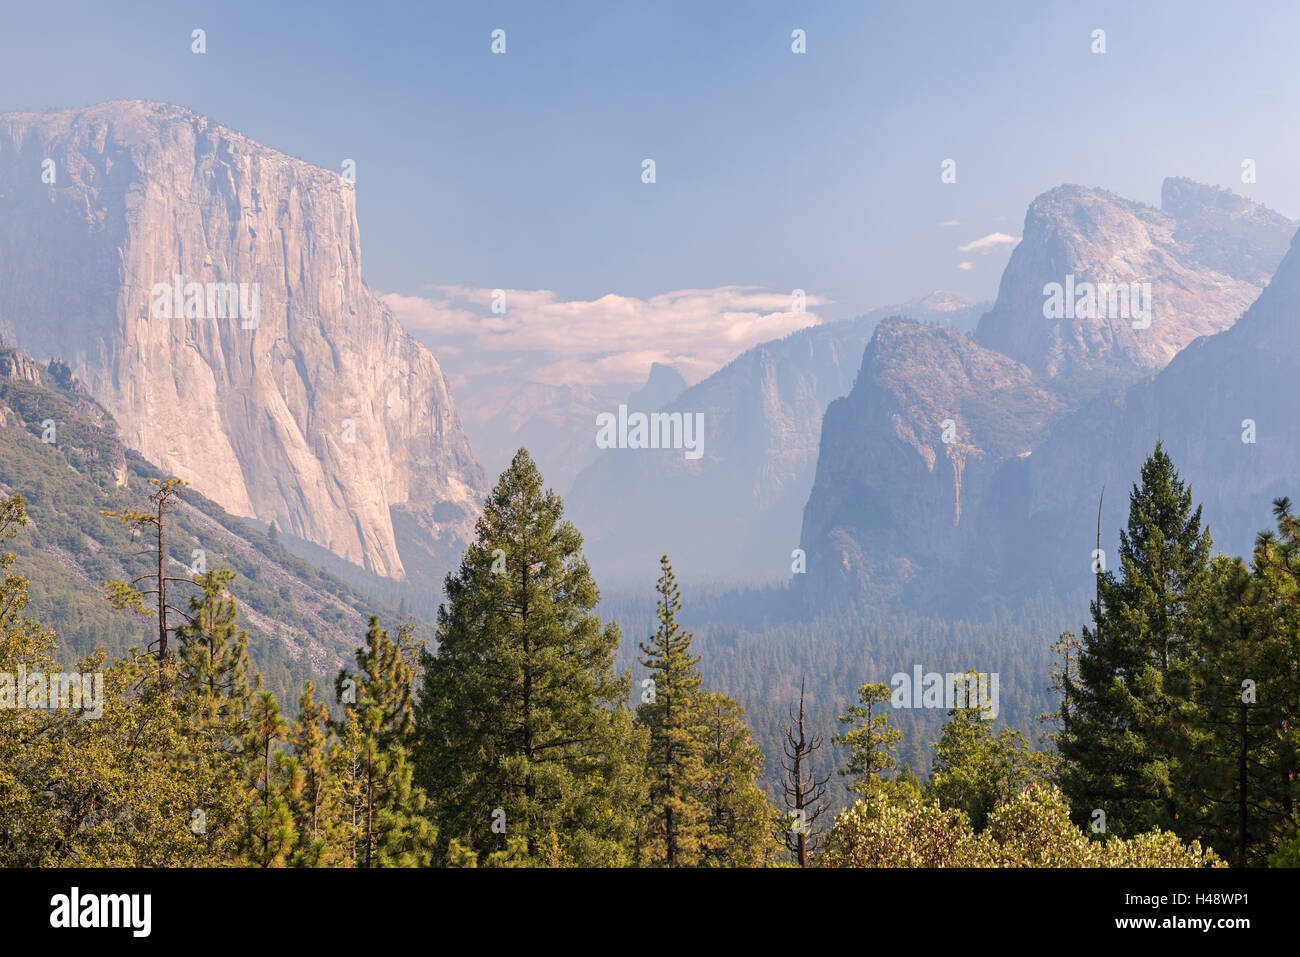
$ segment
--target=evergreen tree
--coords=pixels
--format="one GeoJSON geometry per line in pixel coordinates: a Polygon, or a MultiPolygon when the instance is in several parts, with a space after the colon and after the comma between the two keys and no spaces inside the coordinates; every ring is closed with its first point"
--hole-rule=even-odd
{"type": "Polygon", "coordinates": [[[1251,567],[1236,558],[1219,557],[1213,562],[1195,608],[1192,636],[1196,652],[1175,664],[1170,677],[1180,707],[1175,716],[1188,739],[1189,760],[1180,764],[1177,791],[1189,807],[1178,823],[1180,834],[1205,840],[1221,855],[1239,866],[1264,865],[1279,844],[1300,830],[1300,659],[1300,552],[1287,499],[1274,502],[1279,534],[1264,532],[1258,537],[1251,567]]]}
{"type": "Polygon", "coordinates": [[[295,759],[286,755],[276,746],[287,740],[288,728],[272,692],[261,691],[252,706],[245,747],[252,771],[250,786],[251,806],[248,810],[242,842],[245,858],[256,867],[285,867],[298,839],[290,807],[303,787],[301,770],[295,759]]]}
{"type": "Polygon", "coordinates": [[[114,580],[102,582],[106,598],[115,608],[132,610],[143,615],[156,614],[158,634],[155,650],[160,661],[166,660],[169,653],[169,639],[173,630],[169,623],[169,613],[175,612],[184,617],[184,613],[168,601],[168,586],[174,583],[200,584],[190,576],[172,576],[167,573],[166,535],[168,528],[168,513],[174,510],[181,500],[181,489],[187,484],[175,476],[164,479],[147,479],[157,488],[150,496],[150,512],[129,508],[118,511],[100,510],[103,514],[116,519],[129,529],[133,539],[139,539],[143,532],[150,536],[149,544],[138,554],[150,556],[154,571],[129,582],[114,580]],[[141,589],[139,584],[151,582],[153,588],[141,589]],[[154,605],[153,611],[146,607],[146,599],[154,605]]]}
{"type": "Polygon", "coordinates": [[[850,788],[869,801],[880,794],[886,784],[883,777],[896,767],[896,747],[902,733],[890,726],[884,706],[890,699],[890,688],[884,683],[867,683],[859,688],[860,705],[849,705],[839,720],[852,729],[836,735],[836,742],[847,746],[850,751],[847,766],[839,773],[854,780],[850,788]]]}
{"type": "Polygon", "coordinates": [[[703,841],[708,830],[708,817],[700,795],[705,783],[705,728],[701,711],[701,678],[697,668],[700,657],[691,655],[692,633],[682,630],[676,618],[681,609],[680,594],[668,557],[663,555],[657,589],[657,630],[649,643],[640,642],[641,664],[649,670],[649,700],[643,700],[637,710],[637,722],[649,731],[648,769],[649,777],[648,837],[643,852],[647,863],[671,867],[698,865],[703,841]]]}
{"type": "Polygon", "coordinates": [[[968,697],[963,701],[959,693],[956,707],[948,712],[950,720],[945,724],[935,748],[931,781],[925,796],[938,802],[942,808],[962,810],[976,832],[982,832],[996,806],[1046,777],[1045,754],[1032,750],[1024,735],[1018,730],[1008,728],[995,735],[992,729],[992,719],[968,697]]]}
{"type": "Polygon", "coordinates": [[[246,809],[246,750],[253,688],[260,688],[260,677],[255,675],[250,688],[249,637],[238,625],[238,605],[226,589],[235,572],[223,569],[206,572],[197,579],[201,592],[190,598],[188,620],[176,629],[178,648],[174,663],[175,685],[185,719],[183,734],[187,743],[174,757],[200,788],[196,808],[203,816],[202,838],[214,860],[238,855],[238,834],[246,809]]]}
{"type": "Polygon", "coordinates": [[[335,688],[347,714],[338,733],[348,753],[350,784],[346,792],[351,804],[353,859],[357,867],[394,867],[425,866],[431,861],[436,831],[427,816],[427,793],[415,784],[412,754],[415,744],[412,692],[413,671],[400,642],[393,641],[375,616],[371,616],[365,646],[356,652],[357,674],[340,671],[335,688]]]}
{"type": "Polygon", "coordinates": [[[527,452],[521,449],[495,485],[457,572],[445,579],[447,602],[438,610],[437,655],[426,653],[418,710],[418,781],[430,791],[444,861],[456,840],[459,860],[506,851],[515,837],[527,861],[609,866],[626,863],[636,839],[636,812],[642,799],[638,768],[644,759],[644,735],[634,734],[626,706],[631,681],[613,669],[620,632],[592,613],[599,597],[573,524],[563,520],[560,497],[543,489],[541,476],[527,452]]]}
{"type": "Polygon", "coordinates": [[[1170,670],[1188,650],[1189,609],[1204,581],[1211,544],[1208,532],[1201,529],[1200,511],[1159,442],[1141,469],[1141,485],[1132,486],[1127,532],[1121,531],[1119,573],[1099,571],[1097,589],[1100,600],[1092,605],[1094,628],[1083,630],[1075,678],[1065,682],[1070,727],[1061,734],[1062,784],[1079,823],[1091,820],[1095,808],[1105,812],[1108,830],[1123,836],[1157,827],[1174,829],[1180,809],[1174,785],[1178,763],[1190,757],[1173,716],[1177,709],[1164,686],[1170,670]]]}
{"type": "Polygon", "coordinates": [[[338,751],[332,738],[325,706],[316,700],[314,684],[308,680],[300,697],[298,716],[290,733],[290,743],[302,777],[302,784],[291,805],[298,842],[292,862],[297,866],[331,866],[344,861],[344,837],[341,832],[343,808],[338,779],[338,751]]]}
{"type": "MultiPolygon", "coordinates": [[[[213,859],[195,833],[198,786],[172,756],[188,749],[182,734],[185,716],[178,706],[171,663],[133,650],[124,660],[106,663],[99,652],[81,659],[76,668],[83,674],[99,675],[98,707],[83,698],[80,710],[0,706],[0,867],[118,866],[170,867],[228,863],[225,859],[213,859]]],[[[29,674],[57,672],[55,635],[28,614],[28,582],[13,571],[14,555],[0,553],[0,676],[10,676],[24,668],[29,674]]],[[[21,495],[0,500],[0,541],[14,536],[27,521],[21,495]]],[[[14,690],[0,677],[0,702],[14,690]]]]}
{"type": "Polygon", "coordinates": [[[771,805],[756,783],[763,770],[763,755],[752,739],[739,703],[724,694],[706,691],[701,694],[700,709],[705,735],[703,762],[702,796],[706,813],[707,831],[702,843],[702,863],[711,866],[752,867],[770,864],[777,848],[776,836],[782,825],[778,812],[771,805]]]}

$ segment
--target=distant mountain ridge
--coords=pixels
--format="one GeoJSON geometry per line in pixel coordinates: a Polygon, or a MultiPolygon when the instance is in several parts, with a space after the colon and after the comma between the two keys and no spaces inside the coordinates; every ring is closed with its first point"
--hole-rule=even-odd
{"type": "MultiPolygon", "coordinates": [[[[1062,570],[1090,567],[1073,552],[1057,550],[1063,526],[1078,535],[1087,522],[1095,529],[1096,496],[1106,480],[1111,520],[1126,503],[1122,491],[1160,431],[1154,416],[1126,418],[1108,410],[1133,407],[1149,381],[1172,382],[1195,354],[1236,339],[1238,315],[1257,297],[1295,232],[1296,223],[1234,193],[1172,178],[1163,187],[1164,210],[1154,210],[1098,190],[1065,185],[1036,198],[1027,213],[1023,239],[1010,258],[995,304],[981,319],[973,337],[944,336],[915,324],[883,324],[876,330],[852,394],[828,408],[821,433],[816,482],[808,499],[800,539],[808,559],[807,574],[793,576],[795,587],[812,604],[860,599],[897,599],[931,608],[940,602],[960,610],[1031,581],[1078,588],[1084,579],[1062,570]],[[1049,318],[1043,311],[1047,290],[1071,277],[1081,283],[1150,281],[1154,299],[1149,325],[1111,314],[1049,318]],[[1109,449],[1130,440],[1118,464],[1109,449]]],[[[1217,374],[1250,381],[1258,372],[1243,366],[1217,374]]],[[[1198,401],[1189,382],[1182,397],[1190,416],[1198,401]]]]}
{"type": "Polygon", "coordinates": [[[663,406],[664,411],[704,415],[703,458],[691,461],[675,450],[603,450],[576,478],[570,500],[572,517],[583,531],[594,570],[608,582],[632,584],[653,576],[658,554],[669,553],[679,574],[694,580],[719,584],[782,580],[790,574],[793,550],[797,547],[801,513],[813,484],[822,416],[828,404],[848,392],[856,378],[865,346],[875,328],[888,316],[901,312],[934,326],[972,328],[983,307],[955,293],[939,292],[912,302],[875,310],[856,319],[819,324],[756,346],[663,406]]]}
{"type": "Polygon", "coordinates": [[[1236,194],[1173,177],[1164,182],[1159,210],[1095,189],[1065,184],[1036,197],[1027,211],[1022,238],[1005,268],[994,307],[981,319],[974,338],[982,345],[1018,360],[1062,390],[1086,398],[1160,368],[1197,336],[1215,333],[1232,324],[1258,295],[1285,253],[1296,223],[1236,194]],[[1127,316],[1108,315],[1051,319],[1044,316],[1045,285],[1072,283],[1150,283],[1151,314],[1147,328],[1127,316]]]}
{"type": "Polygon", "coordinates": [[[1128,491],[1141,464],[1159,438],[1204,510],[1203,518],[1219,551],[1249,557],[1256,533],[1275,527],[1270,503],[1278,496],[1300,499],[1300,444],[1296,440],[1296,410],[1300,405],[1300,245],[1294,242],[1269,284],[1243,316],[1227,330],[1194,341],[1159,372],[1116,396],[1102,397],[1059,422],[1031,458],[1007,466],[1000,479],[1008,494],[984,516],[985,534],[1000,556],[997,564],[1011,571],[1024,588],[1063,587],[1088,579],[1099,500],[1104,486],[1103,542],[1112,566],[1117,561],[1118,531],[1127,517],[1128,491]]]}

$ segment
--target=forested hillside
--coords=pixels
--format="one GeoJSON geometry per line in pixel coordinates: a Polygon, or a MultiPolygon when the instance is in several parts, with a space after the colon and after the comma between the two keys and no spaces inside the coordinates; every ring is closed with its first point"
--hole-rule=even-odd
{"type": "MultiPolygon", "coordinates": [[[[160,472],[122,444],[111,416],[82,389],[65,366],[55,360],[44,369],[15,349],[0,346],[0,494],[22,493],[29,520],[26,531],[10,545],[30,586],[31,612],[58,635],[60,647],[69,658],[81,657],[97,646],[116,656],[145,640],[151,625],[135,615],[114,609],[101,598],[101,581],[133,578],[148,571],[151,560],[139,539],[105,511],[144,507],[160,472]]],[[[353,653],[371,612],[396,620],[396,612],[290,553],[277,540],[276,533],[264,534],[191,489],[186,489],[169,517],[166,551],[169,574],[188,576],[204,567],[232,569],[254,660],[268,687],[287,699],[296,697],[305,681],[333,673],[353,653]]],[[[194,589],[177,588],[180,606],[194,589]]]]}
{"type": "MultiPolygon", "coordinates": [[[[626,614],[627,633],[604,610],[576,528],[524,449],[499,478],[447,590],[431,641],[410,620],[388,626],[371,614],[352,660],[292,694],[270,687],[244,623],[245,580],[270,577],[256,567],[239,576],[219,563],[241,561],[239,549],[213,549],[205,569],[182,563],[166,546],[193,528],[211,540],[218,519],[183,501],[183,482],[139,474],[119,489],[99,488],[105,536],[92,553],[109,554],[109,528],[131,529],[100,583],[49,568],[73,542],[58,536],[56,451],[25,427],[7,441],[50,467],[31,472],[37,524],[20,489],[0,502],[0,534],[28,559],[6,552],[0,572],[0,857],[2,865],[341,867],[1201,866],[1298,864],[1296,742],[1300,631],[1300,521],[1287,501],[1276,502],[1277,531],[1262,533],[1252,563],[1213,555],[1189,491],[1159,445],[1133,488],[1119,569],[1099,573],[1092,621],[1075,635],[1051,633],[1062,612],[1048,602],[990,622],[957,624],[847,612],[808,625],[706,626],[698,636],[668,555],[660,560],[652,619],[626,614]],[[76,649],[39,620],[31,577],[63,574],[69,584],[47,594],[120,610],[122,651],[76,649]]],[[[5,393],[7,407],[74,422],[58,464],[113,482],[113,444],[74,413],[75,386],[54,390],[30,381],[5,393]]],[[[287,633],[301,618],[253,608],[287,633]]]]}

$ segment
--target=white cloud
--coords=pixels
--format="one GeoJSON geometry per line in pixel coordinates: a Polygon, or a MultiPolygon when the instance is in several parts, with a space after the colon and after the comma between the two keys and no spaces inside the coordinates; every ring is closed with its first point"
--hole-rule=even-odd
{"type": "MultiPolygon", "coordinates": [[[[492,314],[494,289],[442,285],[433,296],[385,295],[383,299],[403,326],[430,345],[448,373],[459,397],[504,381],[519,383],[529,380],[552,384],[621,390],[645,380],[653,361],[674,365],[690,383],[706,377],[746,349],[822,321],[813,311],[793,312],[792,294],[740,286],[678,290],[643,299],[610,294],[594,300],[563,300],[550,290],[505,290],[505,314],[492,314]]],[[[831,300],[810,294],[805,298],[808,311],[831,300]]]]}
{"type": "Polygon", "coordinates": [[[966,271],[973,270],[974,267],[972,262],[968,261],[964,261],[957,264],[957,269],[966,271]]]}
{"type": "Polygon", "coordinates": [[[942,222],[939,226],[946,227],[955,227],[960,226],[960,221],[956,220],[947,220],[949,221],[942,222]]]}
{"type": "Polygon", "coordinates": [[[957,248],[962,252],[991,249],[1003,245],[1019,243],[1020,238],[999,232],[994,232],[957,248]]]}

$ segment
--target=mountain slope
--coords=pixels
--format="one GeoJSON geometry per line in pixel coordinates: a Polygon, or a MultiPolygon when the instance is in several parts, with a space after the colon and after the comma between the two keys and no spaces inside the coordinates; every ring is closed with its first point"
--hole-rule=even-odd
{"type": "MultiPolygon", "coordinates": [[[[148,478],[164,475],[123,445],[111,416],[73,379],[67,367],[55,362],[45,369],[12,348],[0,346],[0,495],[23,494],[30,522],[5,548],[17,554],[16,572],[30,579],[33,615],[57,632],[66,664],[102,645],[111,655],[144,646],[156,636],[154,621],[113,609],[101,598],[103,579],[131,579],[151,571],[150,560],[121,524],[100,511],[147,507],[148,478]]],[[[304,679],[332,678],[364,637],[366,617],[373,612],[393,624],[396,612],[299,559],[199,493],[186,488],[182,506],[173,514],[167,537],[170,574],[188,576],[198,548],[208,568],[229,567],[238,573],[230,589],[240,604],[241,620],[250,633],[252,658],[282,701],[292,701],[304,679]]],[[[185,607],[186,586],[175,585],[175,605],[185,607]]]]}
{"type": "Polygon", "coordinates": [[[434,574],[450,565],[468,536],[487,481],[461,429],[447,384],[433,355],[404,332],[362,281],[354,189],[341,176],[272,150],[186,109],[153,102],[119,101],[79,110],[0,115],[0,328],[32,355],[62,357],[119,422],[126,444],[231,511],[275,524],[377,574],[398,578],[434,574]],[[234,284],[242,310],[227,304],[224,284],[234,284]],[[54,183],[41,182],[42,163],[52,159],[54,183]]]}
{"type": "Polygon", "coordinates": [[[962,520],[987,491],[1002,460],[1024,454],[1038,442],[1065,404],[1022,364],[984,347],[962,333],[895,318],[879,325],[868,346],[856,384],[847,397],[832,402],[825,415],[815,481],[803,518],[802,534],[814,599],[823,600],[837,594],[898,596],[923,566],[948,565],[971,546],[971,522],[962,520]]]}
{"type": "Polygon", "coordinates": [[[1274,527],[1270,501],[1277,496],[1300,498],[1300,445],[1296,441],[1296,409],[1300,404],[1300,248],[1294,243],[1269,285],[1242,318],[1229,329],[1192,343],[1158,374],[1131,387],[1122,396],[1099,399],[1054,426],[1052,434],[1030,458],[1008,467],[1000,480],[1010,492],[983,519],[989,537],[997,532],[1003,567],[1030,587],[1067,586],[1090,580],[1090,555],[1095,543],[1098,497],[1105,486],[1101,545],[1116,562],[1118,530],[1127,518],[1128,493],[1142,462],[1160,439],[1203,508],[1217,550],[1248,556],[1256,532],[1274,527]]]}

